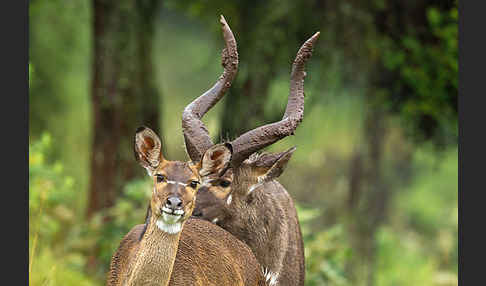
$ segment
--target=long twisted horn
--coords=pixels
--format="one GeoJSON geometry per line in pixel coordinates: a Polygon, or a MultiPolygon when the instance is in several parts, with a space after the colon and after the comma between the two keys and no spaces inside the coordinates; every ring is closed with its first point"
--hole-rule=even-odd
{"type": "Polygon", "coordinates": [[[205,151],[213,145],[208,130],[201,119],[209,109],[211,109],[223,96],[230,86],[236,75],[238,66],[238,57],[236,41],[232,32],[224,17],[221,14],[220,22],[222,25],[223,34],[225,42],[225,47],[222,52],[222,65],[224,69],[223,73],[215,84],[211,88],[185,107],[182,117],[182,126],[186,149],[189,156],[194,163],[200,161],[205,151]]]}
{"type": "Polygon", "coordinates": [[[297,127],[303,119],[304,105],[304,79],[306,75],[305,68],[305,64],[312,54],[313,46],[319,36],[320,32],[317,32],[303,44],[299,50],[293,63],[290,82],[290,91],[287,106],[282,120],[277,122],[265,125],[249,131],[240,136],[231,142],[234,152],[231,166],[236,167],[253,153],[265,147],[270,145],[287,136],[292,135],[297,127]]]}

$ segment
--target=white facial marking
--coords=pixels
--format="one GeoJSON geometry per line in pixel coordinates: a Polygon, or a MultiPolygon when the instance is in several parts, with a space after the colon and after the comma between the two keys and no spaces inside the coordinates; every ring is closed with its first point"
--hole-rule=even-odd
{"type": "Polygon", "coordinates": [[[208,178],[203,177],[202,180],[201,186],[211,187],[209,186],[211,186],[211,182],[212,180],[208,178]]]}
{"type": "Polygon", "coordinates": [[[187,186],[187,184],[180,182],[168,180],[165,182],[168,184],[178,184],[183,186],[187,186]]]}
{"type": "Polygon", "coordinates": [[[278,273],[274,273],[267,268],[262,268],[263,274],[265,278],[266,282],[268,282],[268,285],[271,286],[277,285],[278,278],[279,274],[278,273]]]}
{"type": "Polygon", "coordinates": [[[226,205],[230,205],[232,200],[232,194],[230,194],[227,199],[226,203],[228,204],[226,205]]]}
{"type": "Polygon", "coordinates": [[[218,218],[214,218],[212,221],[212,223],[216,224],[219,219],[218,218]]]}
{"type": "Polygon", "coordinates": [[[257,182],[259,182],[251,186],[250,187],[247,193],[247,195],[254,191],[255,189],[264,184],[264,183],[266,179],[266,175],[262,175],[257,177],[257,182]]]}
{"type": "Polygon", "coordinates": [[[176,209],[178,210],[174,210],[173,213],[177,215],[181,215],[184,214],[184,210],[182,209],[176,209]]]}
{"type": "Polygon", "coordinates": [[[255,184],[251,186],[250,187],[247,193],[247,195],[254,191],[254,190],[263,184],[264,183],[259,183],[255,184]]]}
{"type": "Polygon", "coordinates": [[[266,179],[266,175],[261,175],[263,176],[258,176],[257,179],[258,183],[263,183],[266,179]]]}

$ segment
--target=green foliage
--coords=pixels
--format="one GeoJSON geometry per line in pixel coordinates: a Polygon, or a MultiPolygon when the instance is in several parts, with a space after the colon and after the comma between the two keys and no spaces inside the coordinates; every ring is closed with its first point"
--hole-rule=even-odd
{"type": "Polygon", "coordinates": [[[35,142],[29,146],[29,205],[30,223],[34,228],[38,230],[39,239],[51,243],[50,239],[54,239],[62,230],[63,224],[68,224],[73,222],[74,216],[71,205],[75,194],[75,187],[73,178],[64,175],[62,164],[58,162],[52,163],[47,160],[46,156],[51,147],[52,141],[50,135],[44,134],[39,141],[35,142]]]}
{"type": "Polygon", "coordinates": [[[85,237],[81,235],[83,231],[81,218],[77,217],[74,211],[75,200],[78,187],[72,177],[65,175],[61,162],[50,162],[49,157],[53,143],[51,137],[47,134],[43,134],[39,140],[32,142],[29,146],[29,263],[29,277],[32,285],[93,285],[93,281],[83,272],[84,263],[86,258],[83,254],[83,242],[85,237]]]}
{"type": "Polygon", "coordinates": [[[301,206],[297,206],[299,221],[301,225],[302,233],[304,239],[306,266],[306,276],[305,285],[313,286],[314,285],[347,285],[348,282],[344,271],[346,259],[349,255],[349,246],[346,242],[345,232],[342,225],[336,225],[325,230],[316,232],[312,230],[311,223],[319,217],[320,213],[319,209],[305,208],[301,206]]]}
{"type": "Polygon", "coordinates": [[[99,225],[96,243],[100,248],[100,253],[99,257],[105,266],[109,265],[112,255],[118,247],[122,237],[129,232],[132,227],[139,224],[143,224],[147,209],[150,199],[152,186],[151,185],[151,180],[147,179],[143,180],[136,180],[128,183],[125,187],[123,193],[112,208],[105,211],[102,215],[106,215],[110,217],[110,221],[99,225]]]}
{"type": "MultiPolygon", "coordinates": [[[[35,73],[31,74],[29,90],[29,105],[30,109],[29,120],[29,128],[34,136],[38,136],[47,128],[51,128],[48,121],[54,117],[63,117],[66,105],[72,103],[73,99],[78,99],[77,103],[79,107],[79,96],[84,87],[88,82],[88,74],[81,72],[89,68],[89,62],[87,58],[90,54],[90,7],[88,1],[78,0],[67,1],[57,0],[34,0],[29,2],[29,61],[35,68],[35,73]]],[[[52,129],[48,131],[55,136],[52,129]]]]}
{"type": "Polygon", "coordinates": [[[411,132],[421,128],[430,133],[427,137],[433,136],[443,141],[445,136],[452,136],[456,139],[458,134],[457,123],[458,63],[458,13],[456,7],[448,11],[443,11],[431,6],[427,11],[427,34],[412,31],[402,36],[400,41],[394,42],[385,37],[383,51],[383,63],[388,70],[396,71],[399,75],[395,88],[396,92],[401,91],[408,95],[401,104],[399,108],[403,116],[411,125],[411,132]]]}
{"type": "Polygon", "coordinates": [[[418,241],[412,237],[406,236],[384,227],[378,234],[377,242],[378,246],[378,256],[379,260],[377,266],[378,271],[376,276],[376,285],[434,285],[434,272],[436,267],[435,262],[433,257],[424,256],[418,241]]]}
{"type": "Polygon", "coordinates": [[[53,254],[51,249],[46,248],[40,253],[35,256],[35,263],[33,267],[33,270],[30,276],[30,281],[29,285],[74,285],[88,286],[97,285],[102,285],[104,284],[91,278],[83,272],[84,261],[84,257],[78,254],[69,254],[65,257],[61,257],[53,254]]]}
{"type": "Polygon", "coordinates": [[[90,127],[91,121],[89,89],[91,65],[91,6],[89,1],[79,0],[34,0],[29,2],[29,139],[37,139],[45,132],[49,133],[52,138],[56,143],[56,147],[50,149],[49,159],[63,160],[63,168],[65,172],[75,178],[80,189],[76,193],[76,207],[72,210],[77,213],[82,211],[86,198],[84,191],[88,184],[88,170],[90,154],[90,127]]]}
{"type": "MultiPolygon", "coordinates": [[[[442,153],[436,153],[431,146],[424,146],[415,151],[412,159],[413,171],[417,176],[412,183],[400,189],[390,206],[391,212],[389,220],[377,233],[374,241],[377,250],[376,259],[375,285],[457,285],[458,230],[457,203],[457,171],[458,166],[457,149],[452,148],[442,153]]],[[[316,227],[326,210],[322,208],[305,208],[297,205],[299,217],[304,238],[306,261],[306,285],[354,285],[348,276],[346,264],[354,254],[349,242],[351,238],[345,223],[340,222],[326,228],[316,227]]]]}
{"type": "Polygon", "coordinates": [[[414,232],[419,236],[424,251],[428,252],[430,256],[436,257],[438,266],[443,271],[457,273],[458,219],[458,175],[458,154],[457,149],[451,149],[440,154],[440,158],[431,156],[430,147],[416,151],[414,162],[417,176],[413,183],[397,195],[394,202],[394,206],[397,210],[394,215],[402,218],[400,226],[414,232]]]}

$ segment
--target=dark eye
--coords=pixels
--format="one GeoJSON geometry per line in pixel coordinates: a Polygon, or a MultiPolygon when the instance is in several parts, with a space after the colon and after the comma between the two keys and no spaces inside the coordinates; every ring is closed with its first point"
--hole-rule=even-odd
{"type": "Polygon", "coordinates": [[[226,180],[222,180],[220,183],[220,186],[225,188],[229,186],[230,186],[231,183],[230,182],[226,180]]]}
{"type": "Polygon", "coordinates": [[[191,188],[195,189],[199,183],[198,181],[191,181],[190,186],[191,188]]]}
{"type": "Polygon", "coordinates": [[[161,183],[161,182],[165,181],[165,176],[161,174],[157,174],[156,176],[157,178],[157,183],[161,183]]]}

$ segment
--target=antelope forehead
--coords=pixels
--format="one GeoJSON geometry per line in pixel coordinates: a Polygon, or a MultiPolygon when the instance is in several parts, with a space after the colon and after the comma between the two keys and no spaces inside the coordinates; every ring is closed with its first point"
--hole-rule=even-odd
{"type": "Polygon", "coordinates": [[[167,183],[185,183],[191,180],[196,180],[198,179],[197,175],[191,167],[185,162],[175,161],[171,161],[173,162],[167,163],[161,171],[167,175],[167,183]]]}

